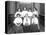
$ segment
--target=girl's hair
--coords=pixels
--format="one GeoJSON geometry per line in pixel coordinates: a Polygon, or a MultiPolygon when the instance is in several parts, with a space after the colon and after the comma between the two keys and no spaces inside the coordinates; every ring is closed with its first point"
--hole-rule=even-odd
{"type": "Polygon", "coordinates": [[[30,8],[28,9],[31,10],[32,13],[32,8],[30,8]]]}
{"type": "Polygon", "coordinates": [[[35,7],[34,8],[37,12],[38,9],[35,7]]]}
{"type": "Polygon", "coordinates": [[[28,9],[32,10],[32,8],[30,8],[28,9]]]}
{"type": "Polygon", "coordinates": [[[37,15],[33,14],[35,17],[39,17],[37,15]]]}
{"type": "Polygon", "coordinates": [[[21,16],[20,14],[15,15],[18,16],[18,15],[21,16]]]}
{"type": "Polygon", "coordinates": [[[19,11],[17,10],[21,8],[19,8],[15,10],[19,11]]]}

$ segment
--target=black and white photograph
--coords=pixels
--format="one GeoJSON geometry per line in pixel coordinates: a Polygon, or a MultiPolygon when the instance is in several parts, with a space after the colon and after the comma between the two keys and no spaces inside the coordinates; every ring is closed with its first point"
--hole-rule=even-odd
{"type": "Polygon", "coordinates": [[[27,3],[16,1],[5,1],[5,33],[8,34],[12,34],[25,33],[30,33],[41,32],[45,32],[45,3],[39,3],[33,2],[27,3]]]}

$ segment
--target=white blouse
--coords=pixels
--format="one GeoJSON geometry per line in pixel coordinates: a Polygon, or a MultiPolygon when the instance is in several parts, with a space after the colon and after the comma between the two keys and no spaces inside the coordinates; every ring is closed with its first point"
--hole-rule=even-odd
{"type": "Polygon", "coordinates": [[[18,25],[17,24],[21,25],[22,23],[22,19],[20,17],[17,17],[16,19],[15,17],[14,24],[18,25]]]}
{"type": "Polygon", "coordinates": [[[31,16],[29,17],[33,16],[33,13],[32,12],[28,12],[28,16],[31,16]]]}
{"type": "Polygon", "coordinates": [[[24,17],[23,24],[24,25],[30,25],[30,18],[28,17],[24,17]]]}
{"type": "Polygon", "coordinates": [[[22,17],[24,17],[28,12],[29,11],[22,11],[22,17]]]}
{"type": "Polygon", "coordinates": [[[33,19],[32,17],[32,24],[35,23],[33,24],[38,24],[38,18],[34,17],[33,19]]]}

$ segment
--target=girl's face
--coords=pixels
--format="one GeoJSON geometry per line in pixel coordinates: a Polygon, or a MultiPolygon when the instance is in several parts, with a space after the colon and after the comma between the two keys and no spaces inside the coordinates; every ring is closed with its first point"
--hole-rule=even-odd
{"type": "Polygon", "coordinates": [[[23,9],[26,10],[26,8],[23,9]]]}
{"type": "Polygon", "coordinates": [[[17,10],[20,12],[20,9],[17,10]]]}
{"type": "Polygon", "coordinates": [[[31,12],[31,10],[28,11],[31,12]]]}
{"type": "Polygon", "coordinates": [[[19,17],[19,15],[16,16],[19,17]]]}
{"type": "Polygon", "coordinates": [[[17,13],[17,17],[20,17],[22,15],[18,14],[17,13]]]}

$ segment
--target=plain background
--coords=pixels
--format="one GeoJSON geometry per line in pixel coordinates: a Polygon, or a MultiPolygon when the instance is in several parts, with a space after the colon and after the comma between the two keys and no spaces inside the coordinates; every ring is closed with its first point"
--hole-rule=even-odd
{"type": "MultiPolygon", "coordinates": [[[[5,32],[5,1],[10,1],[8,0],[0,0],[0,35],[6,35],[5,32]]],[[[45,3],[45,17],[46,15],[46,0],[9,0],[12,1],[16,1],[25,2],[29,2],[27,3],[32,2],[41,3],[45,3]]],[[[17,35],[46,35],[46,29],[45,32],[41,32],[31,33],[26,33],[16,34],[17,35]]],[[[46,28],[46,16],[45,18],[45,30],[46,28]]],[[[11,35],[13,35],[12,33],[11,35]]],[[[9,33],[9,35],[10,35],[10,34],[9,33]]],[[[14,35],[15,35],[15,34],[14,34],[14,35]]]]}

